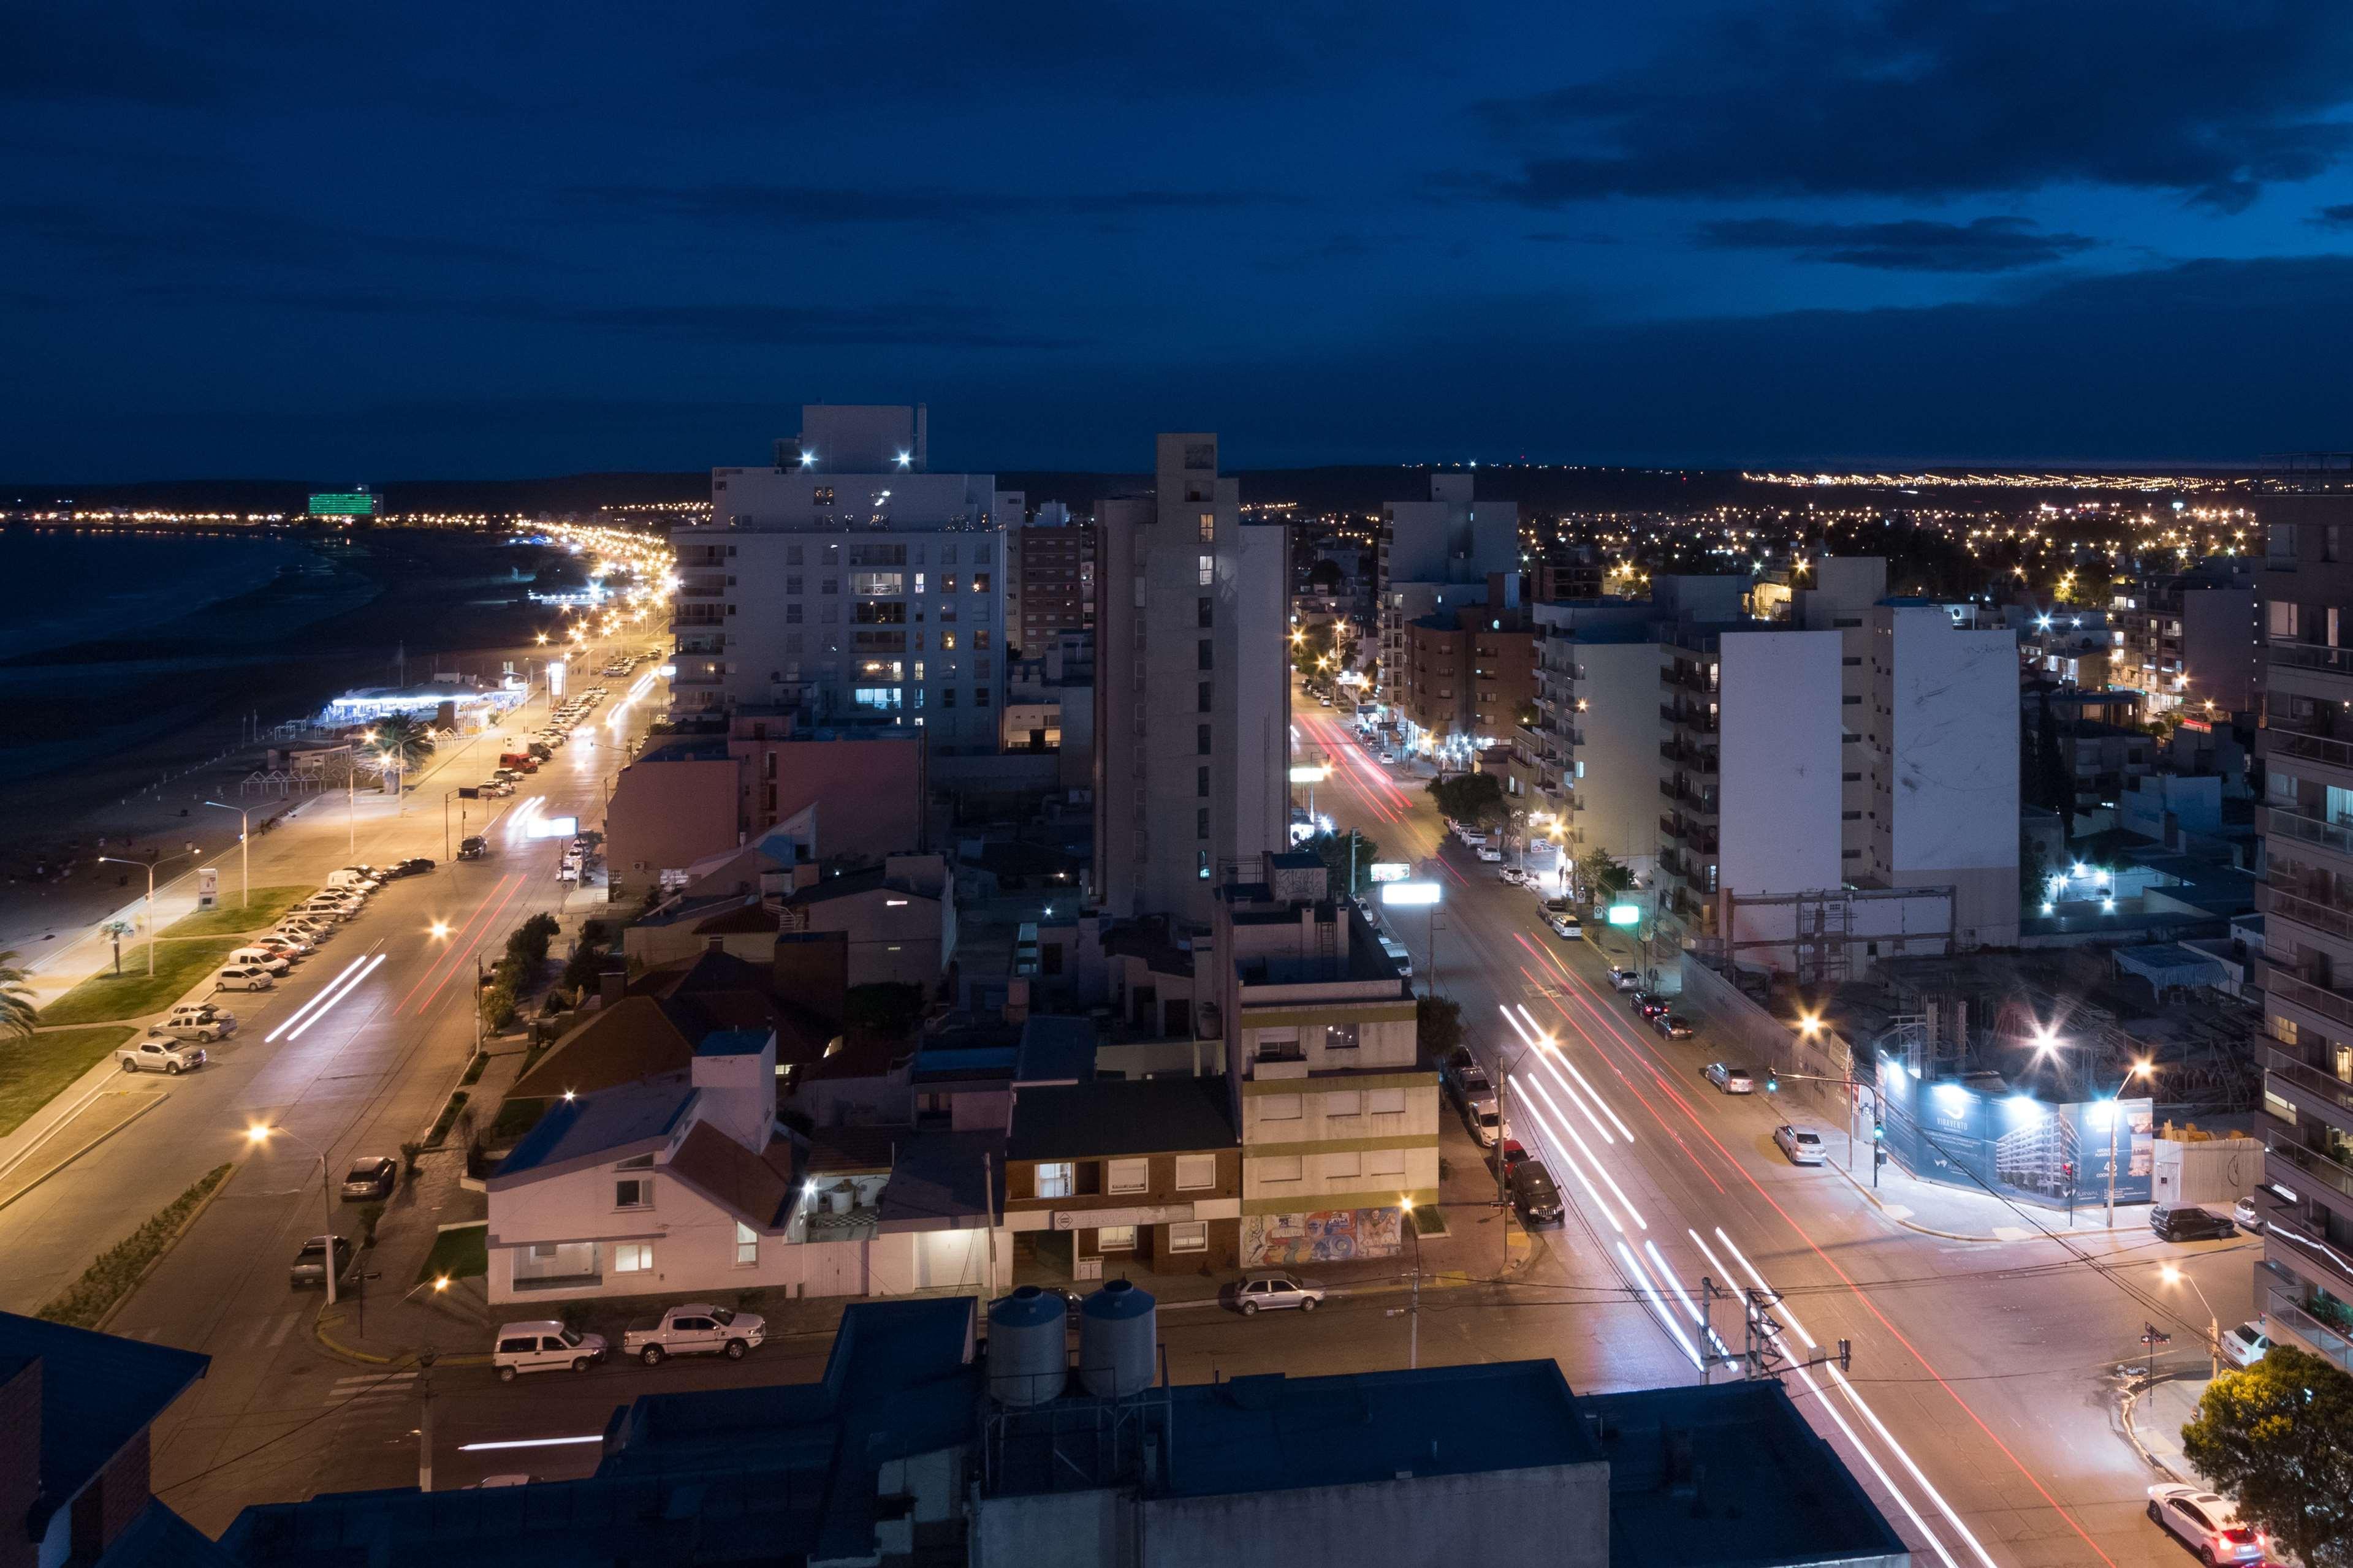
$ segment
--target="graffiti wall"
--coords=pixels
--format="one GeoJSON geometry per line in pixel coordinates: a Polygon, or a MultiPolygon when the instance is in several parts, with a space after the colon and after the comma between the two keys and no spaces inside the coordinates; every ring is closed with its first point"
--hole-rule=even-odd
{"type": "Polygon", "coordinates": [[[1241,1218],[1241,1260],[1244,1267],[1282,1267],[1396,1256],[1402,1248],[1401,1210],[1395,1207],[1308,1212],[1290,1215],[1248,1215],[1241,1218]]]}

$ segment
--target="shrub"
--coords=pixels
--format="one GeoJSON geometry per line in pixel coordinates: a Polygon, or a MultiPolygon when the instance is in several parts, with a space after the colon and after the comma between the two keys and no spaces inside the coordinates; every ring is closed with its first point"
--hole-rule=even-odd
{"type": "Polygon", "coordinates": [[[358,1213],[361,1233],[361,1246],[371,1247],[375,1245],[377,1226],[384,1215],[385,1206],[382,1202],[372,1202],[362,1206],[358,1213]]]}
{"type": "Polygon", "coordinates": [[[399,1145],[403,1164],[403,1174],[405,1178],[414,1179],[417,1158],[423,1148],[422,1143],[413,1141],[406,1141],[399,1145]]]}
{"type": "Polygon", "coordinates": [[[227,1178],[233,1167],[225,1163],[214,1169],[121,1242],[98,1257],[65,1293],[40,1308],[37,1315],[41,1319],[83,1328],[93,1328],[137,1283],[145,1271],[164,1252],[200,1202],[227,1178]]]}
{"type": "Polygon", "coordinates": [[[454,1092],[435,1123],[426,1142],[427,1147],[440,1146],[451,1124],[465,1105],[469,1097],[466,1090],[460,1089],[454,1092]]]}
{"type": "Polygon", "coordinates": [[[461,1079],[461,1086],[470,1086],[478,1082],[487,1067],[489,1058],[487,1053],[478,1052],[472,1058],[465,1073],[461,1079]]]}

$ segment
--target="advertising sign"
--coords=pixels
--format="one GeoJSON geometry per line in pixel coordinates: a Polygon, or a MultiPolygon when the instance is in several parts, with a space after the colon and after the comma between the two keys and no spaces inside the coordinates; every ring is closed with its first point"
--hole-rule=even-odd
{"type": "Polygon", "coordinates": [[[197,907],[201,911],[216,908],[218,903],[218,872],[216,867],[206,866],[198,868],[197,907]]]}
{"type": "Polygon", "coordinates": [[[1401,882],[1410,879],[1410,867],[1408,863],[1389,862],[1378,862],[1371,865],[1369,868],[1370,879],[1376,883],[1401,882]]]}
{"type": "Polygon", "coordinates": [[[1609,905],[1606,912],[1607,923],[1614,927],[1634,927],[1640,924],[1641,912],[1640,905],[1626,903],[1609,905]]]}
{"type": "Polygon", "coordinates": [[[533,818],[528,823],[527,837],[533,838],[571,838],[579,833],[576,816],[539,816],[533,818]]]}

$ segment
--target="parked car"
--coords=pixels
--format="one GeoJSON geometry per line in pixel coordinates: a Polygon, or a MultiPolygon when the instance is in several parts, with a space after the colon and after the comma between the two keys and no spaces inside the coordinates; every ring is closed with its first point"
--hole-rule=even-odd
{"type": "Polygon", "coordinates": [[[420,857],[405,859],[397,863],[391,868],[394,875],[403,877],[420,875],[430,872],[436,868],[437,863],[433,858],[420,857]]]}
{"type": "Polygon", "coordinates": [[[2273,1345],[2260,1320],[2250,1320],[2221,1334],[2221,1346],[2223,1356],[2235,1365],[2243,1368],[2262,1361],[2273,1345]]]}
{"type": "Polygon", "coordinates": [[[291,961],[298,961],[315,951],[315,944],[301,937],[273,931],[264,935],[252,939],[252,945],[262,947],[291,961]]]}
{"type": "Polygon", "coordinates": [[[396,1161],[390,1157],[363,1157],[353,1160],[339,1190],[343,1199],[384,1199],[391,1196],[396,1184],[398,1168],[396,1161]]]}
{"type": "Polygon", "coordinates": [[[332,1244],[338,1283],[349,1277],[356,1264],[357,1253],[352,1240],[339,1236],[332,1237],[321,1236],[311,1237],[301,1247],[290,1270],[290,1284],[297,1288],[313,1286],[324,1287],[326,1262],[331,1240],[332,1244]]]}
{"type": "Polygon", "coordinates": [[[607,1341],[599,1334],[577,1332],[555,1319],[507,1323],[500,1328],[494,1342],[493,1362],[501,1382],[510,1382],[522,1373],[568,1369],[582,1373],[607,1356],[607,1341]]]}
{"type": "Polygon", "coordinates": [[[461,840],[456,858],[461,860],[480,859],[484,856],[487,847],[485,839],[480,836],[470,836],[461,840]]]}
{"type": "Polygon", "coordinates": [[[233,1034],[237,1026],[235,1015],[217,1014],[208,1016],[195,1015],[181,1016],[176,1009],[174,1015],[150,1027],[149,1037],[173,1041],[209,1044],[233,1034]]]}
{"type": "Polygon", "coordinates": [[[2149,1223],[2152,1230],[2161,1241],[2177,1242],[2215,1239],[2233,1237],[2238,1233],[2232,1221],[2201,1207],[2191,1205],[2172,1206],[2156,1205],[2150,1209],[2149,1223]]]}
{"type": "Polygon", "coordinates": [[[624,1333],[623,1351],[651,1366],[672,1355],[719,1353],[736,1361],[765,1342],[765,1320],[756,1314],[740,1313],[702,1302],[672,1306],[659,1316],[632,1323],[624,1333]]]}
{"type": "Polygon", "coordinates": [[[2205,1563],[2217,1568],[2230,1564],[2263,1562],[2270,1544],[2259,1531],[2238,1522],[2235,1507],[2228,1499],[2189,1485],[2161,1484],[2148,1488],[2147,1516],[2193,1548],[2205,1563]]]}
{"type": "Polygon", "coordinates": [[[1793,1165],[1820,1165],[1826,1162],[1826,1146],[1819,1134],[1811,1130],[1783,1124],[1775,1128],[1774,1140],[1793,1165]]]}
{"type": "Polygon", "coordinates": [[[256,965],[234,964],[219,970],[214,978],[215,988],[226,991],[265,991],[274,988],[275,980],[267,969],[256,965]]]}
{"type": "Polygon", "coordinates": [[[261,969],[275,976],[283,976],[290,972],[292,961],[290,957],[274,950],[258,945],[249,945],[231,951],[226,961],[232,964],[240,964],[261,969]]]}
{"type": "Polygon", "coordinates": [[[1565,1211],[1556,1187],[1541,1160],[1526,1159],[1510,1170],[1509,1182],[1513,1204],[1526,1227],[1564,1224],[1565,1211]]]}
{"type": "Polygon", "coordinates": [[[1461,1106],[1462,1120],[1476,1142],[1483,1148],[1493,1148],[1508,1135],[1508,1130],[1502,1119],[1497,1098],[1490,1091],[1482,1095],[1466,1098],[1461,1106]]]}
{"type": "Polygon", "coordinates": [[[1244,1316],[1254,1315],[1261,1310],[1292,1309],[1312,1311],[1324,1300],[1325,1289],[1318,1282],[1280,1270],[1250,1273],[1235,1286],[1228,1287],[1226,1300],[1244,1316]]]}
{"type": "Polygon", "coordinates": [[[207,1056],[202,1046],[186,1043],[153,1029],[147,1037],[116,1050],[113,1056],[124,1072],[156,1071],[174,1076],[205,1064],[207,1056]]]}
{"type": "Polygon", "coordinates": [[[298,915],[290,915],[283,919],[271,933],[290,936],[314,947],[329,940],[334,932],[332,921],[298,915]]]}
{"type": "Polygon", "coordinates": [[[1749,1094],[1754,1092],[1754,1080],[1749,1069],[1715,1061],[1702,1069],[1708,1081],[1726,1094],[1749,1094]]]}
{"type": "Polygon", "coordinates": [[[1522,1163],[1529,1161],[1532,1157],[1525,1146],[1515,1140],[1507,1139],[1500,1146],[1495,1154],[1506,1174],[1522,1163]]]}
{"type": "Polygon", "coordinates": [[[210,1000],[175,1005],[164,1021],[170,1024],[197,1021],[214,1022],[225,1026],[225,1032],[235,1028],[237,1022],[237,1016],[210,1000]]]}
{"type": "Polygon", "coordinates": [[[1484,1073],[1476,1058],[1467,1046],[1456,1045],[1440,1063],[1440,1079],[1451,1087],[1453,1081],[1466,1071],[1484,1073]]]}
{"type": "Polygon", "coordinates": [[[1664,1037],[1672,1039],[1691,1038],[1694,1033],[1694,1027],[1688,1018],[1680,1014],[1663,1011],[1649,1015],[1650,1021],[1654,1029],[1664,1037]]]}
{"type": "Polygon", "coordinates": [[[1484,843],[1474,847],[1474,854],[1479,861],[1488,863],[1500,863],[1504,858],[1501,849],[1484,843]]]}
{"type": "Polygon", "coordinates": [[[356,868],[343,868],[329,872],[325,880],[327,889],[362,895],[375,891],[381,884],[367,872],[356,868]]]}
{"type": "Polygon", "coordinates": [[[1629,994],[1630,1006],[1633,1012],[1646,1019],[1655,1013],[1668,1010],[1670,1004],[1665,997],[1655,993],[1638,989],[1629,994]]]}
{"type": "Polygon", "coordinates": [[[1630,992],[1640,989],[1641,982],[1639,973],[1633,970],[1613,966],[1609,972],[1609,978],[1614,989],[1621,993],[1630,992]]]}
{"type": "Polygon", "coordinates": [[[1473,1061],[1460,1069],[1448,1080],[1447,1087],[1459,1107],[1465,1107],[1475,1099],[1492,1099],[1496,1095],[1493,1086],[1480,1065],[1473,1061]]]}
{"type": "Polygon", "coordinates": [[[1556,936],[1565,940],[1581,940],[1581,922],[1572,916],[1556,913],[1548,918],[1547,924],[1556,936]]]}

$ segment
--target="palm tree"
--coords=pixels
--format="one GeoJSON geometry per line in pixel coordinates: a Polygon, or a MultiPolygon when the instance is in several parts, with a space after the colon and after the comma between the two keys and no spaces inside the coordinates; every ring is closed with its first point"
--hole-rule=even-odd
{"type": "Polygon", "coordinates": [[[393,715],[379,721],[375,727],[374,738],[368,743],[375,751],[396,758],[401,772],[410,771],[433,751],[436,742],[429,726],[406,715],[393,715]]]}
{"type": "Polygon", "coordinates": [[[125,936],[132,934],[136,929],[132,922],[118,919],[107,922],[100,928],[102,933],[110,936],[112,942],[114,973],[118,976],[121,973],[121,942],[125,936]]]}
{"type": "Polygon", "coordinates": [[[0,1034],[29,1038],[36,1027],[37,1011],[27,980],[27,972],[17,963],[18,954],[13,951],[0,951],[0,1034]]]}

